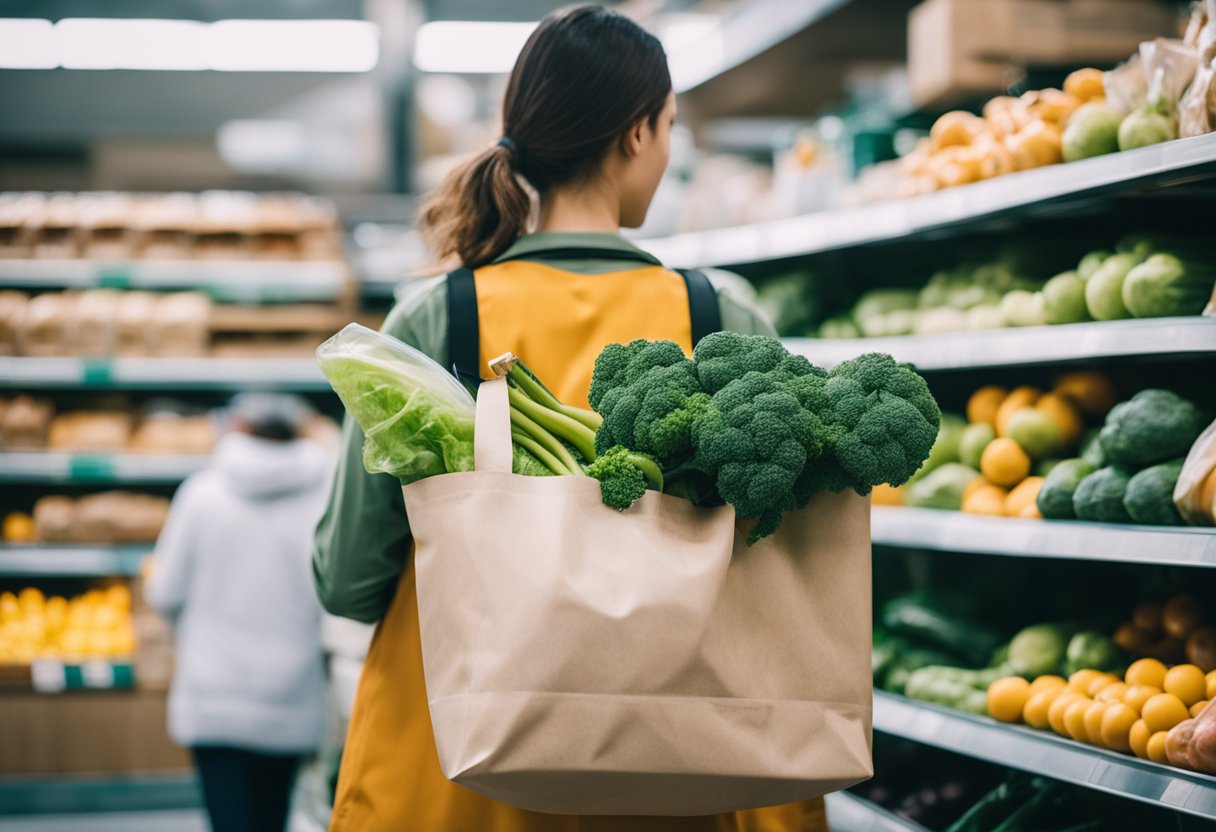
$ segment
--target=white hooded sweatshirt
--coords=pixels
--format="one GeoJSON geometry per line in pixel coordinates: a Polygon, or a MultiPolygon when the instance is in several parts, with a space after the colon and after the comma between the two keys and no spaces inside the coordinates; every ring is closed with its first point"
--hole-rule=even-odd
{"type": "Polygon", "coordinates": [[[147,603],[174,620],[176,641],[175,671],[169,698],[169,732],[175,741],[185,746],[220,745],[272,753],[303,753],[318,748],[325,733],[325,683],[319,631],[321,611],[313,586],[310,563],[313,530],[324,509],[332,464],[328,451],[311,441],[272,442],[233,432],[219,441],[211,466],[186,480],[177,492],[156,548],[153,569],[145,588],[147,603]]]}

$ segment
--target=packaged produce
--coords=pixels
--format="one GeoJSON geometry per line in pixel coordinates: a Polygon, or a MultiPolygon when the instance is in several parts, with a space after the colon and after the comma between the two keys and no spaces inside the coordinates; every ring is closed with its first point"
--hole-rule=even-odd
{"type": "Polygon", "coordinates": [[[1174,490],[1173,499],[1182,518],[1190,525],[1216,525],[1216,422],[1212,422],[1202,433],[1193,444],[1185,459],[1174,490]]]}
{"type": "Polygon", "coordinates": [[[1118,405],[1111,410],[1099,436],[1104,456],[1110,463],[1131,466],[1145,466],[1169,460],[1184,455],[1204,429],[1202,413],[1195,405],[1170,391],[1161,389],[1148,389],[1138,393],[1129,400],[1118,405]]]}
{"type": "Polygon", "coordinates": [[[1202,135],[1216,129],[1216,0],[1205,0],[1195,6],[1185,42],[1196,50],[1199,65],[1192,83],[1184,94],[1179,107],[1179,137],[1190,137],[1202,135]]]}
{"type": "Polygon", "coordinates": [[[1123,500],[1132,474],[1127,468],[1112,465],[1098,470],[1083,479],[1074,492],[1073,505],[1076,518],[1083,520],[1101,522],[1130,522],[1131,518],[1125,509],[1123,500]]]}
{"type": "Polygon", "coordinates": [[[1122,285],[1123,304],[1131,314],[1139,318],[1196,315],[1201,313],[1216,284],[1216,268],[1209,257],[1195,256],[1184,259],[1172,253],[1154,253],[1129,271],[1122,285]]]}
{"type": "Polygon", "coordinates": [[[1174,504],[1173,495],[1183,464],[1182,459],[1160,464],[1141,470],[1130,479],[1124,498],[1124,506],[1135,523],[1156,525],[1182,525],[1182,518],[1174,504]]]}
{"type": "Polygon", "coordinates": [[[1199,59],[1195,50],[1180,40],[1158,38],[1140,45],[1141,68],[1144,75],[1146,92],[1143,100],[1129,114],[1119,128],[1119,150],[1129,150],[1170,140],[1178,136],[1178,105],[1182,94],[1194,78],[1199,59]]]}
{"type": "Polygon", "coordinates": [[[1085,103],[1070,118],[1062,137],[1062,155],[1064,161],[1071,162],[1119,151],[1118,134],[1120,125],[1124,118],[1124,113],[1102,100],[1085,103]]]}
{"type": "Polygon", "coordinates": [[[1044,518],[1051,519],[1072,519],[1076,517],[1073,505],[1073,497],[1082,480],[1095,470],[1093,466],[1083,459],[1072,459],[1062,461],[1047,474],[1036,498],[1037,507],[1044,518]]]}

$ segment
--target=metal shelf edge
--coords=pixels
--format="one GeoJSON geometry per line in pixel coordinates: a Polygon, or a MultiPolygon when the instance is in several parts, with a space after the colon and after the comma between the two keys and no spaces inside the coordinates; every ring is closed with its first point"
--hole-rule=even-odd
{"type": "Polygon", "coordinates": [[[39,389],[152,387],[170,389],[188,389],[193,387],[235,389],[250,386],[264,386],[305,390],[328,390],[328,384],[313,358],[163,357],[118,357],[96,358],[2,356],[0,360],[0,385],[22,386],[39,389]]]}
{"type": "Polygon", "coordinates": [[[13,545],[0,546],[0,576],[46,577],[51,576],[132,576],[137,575],[142,559],[153,550],[151,545],[94,546],[41,544],[25,546],[13,545]]]}
{"type": "Polygon", "coordinates": [[[842,791],[829,794],[824,797],[831,828],[846,832],[928,832],[927,828],[898,816],[869,801],[851,793],[842,791]]]}
{"type": "Polygon", "coordinates": [[[874,728],[878,731],[1081,786],[1157,805],[1206,818],[1216,818],[1216,778],[1185,771],[1088,746],[1047,733],[1022,727],[1003,725],[987,718],[971,716],[888,693],[874,691],[874,728]]]}
{"type": "Polygon", "coordinates": [[[124,453],[100,454],[71,453],[51,451],[31,451],[27,452],[0,452],[0,482],[88,483],[93,484],[120,483],[175,484],[204,467],[210,461],[210,454],[128,454],[124,453]]]}

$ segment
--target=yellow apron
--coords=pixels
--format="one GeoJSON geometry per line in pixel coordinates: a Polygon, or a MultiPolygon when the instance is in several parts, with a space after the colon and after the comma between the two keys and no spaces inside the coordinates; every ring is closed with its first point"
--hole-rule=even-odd
{"type": "MultiPolygon", "coordinates": [[[[378,627],[361,675],[341,768],[330,832],[791,832],[817,832],[828,830],[822,799],[771,808],[692,818],[648,818],[609,816],[574,817],[527,812],[491,800],[448,781],[441,773],[431,727],[423,673],[414,567],[410,557],[387,614],[378,627]]],[[[575,274],[535,262],[511,261],[479,268],[476,275],[481,365],[508,350],[519,355],[561,400],[585,407],[595,357],[606,344],[641,338],[674,340],[691,353],[691,326],[684,280],[677,274],[655,266],[594,275],[575,274]]]]}

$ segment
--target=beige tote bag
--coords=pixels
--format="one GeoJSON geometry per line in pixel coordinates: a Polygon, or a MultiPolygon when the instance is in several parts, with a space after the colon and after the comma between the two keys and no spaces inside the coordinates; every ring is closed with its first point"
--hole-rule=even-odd
{"type": "Polygon", "coordinates": [[[838,790],[871,776],[871,618],[869,500],[850,494],[818,494],[804,510],[787,516],[778,534],[747,548],[731,507],[699,508],[682,499],[650,492],[623,514],[602,505],[597,480],[577,477],[527,477],[512,474],[506,382],[483,382],[476,402],[475,471],[427,478],[403,489],[415,548],[421,638],[427,693],[440,764],[447,778],[495,800],[533,811],[572,814],[699,815],[791,802],[838,790]]]}

